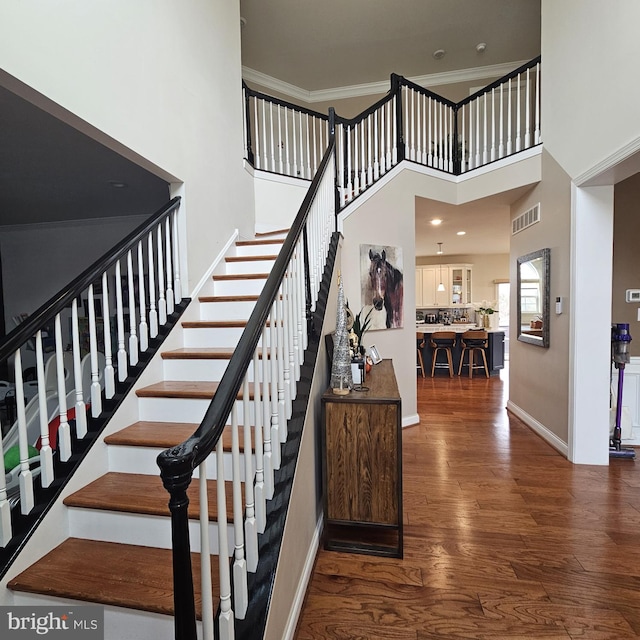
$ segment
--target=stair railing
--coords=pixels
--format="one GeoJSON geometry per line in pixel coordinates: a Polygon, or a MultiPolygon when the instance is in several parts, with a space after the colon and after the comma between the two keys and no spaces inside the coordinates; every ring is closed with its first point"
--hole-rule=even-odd
{"type": "Polygon", "coordinates": [[[258,534],[265,532],[268,499],[274,496],[274,473],[280,466],[280,446],[287,441],[287,422],[290,418],[310,333],[315,330],[309,319],[316,306],[324,264],[335,227],[335,135],[331,111],[329,145],[242,335],[201,424],[193,435],[178,446],[162,452],[158,458],[163,483],[170,495],[174,577],[175,637],[184,640],[196,640],[196,611],[191,559],[187,489],[197,468],[200,494],[200,567],[203,637],[214,638],[214,615],[208,603],[213,602],[210,553],[210,546],[218,549],[220,590],[217,632],[222,639],[234,637],[234,620],[245,618],[249,599],[247,573],[256,571],[258,564],[258,534]],[[210,543],[208,502],[207,466],[213,463],[215,450],[218,538],[210,543]],[[230,423],[232,434],[233,481],[225,481],[221,434],[230,423]],[[234,526],[227,528],[227,495],[232,495],[234,526]],[[245,468],[240,469],[239,433],[243,423],[245,468]],[[244,502],[241,495],[240,481],[243,472],[246,481],[244,502]],[[255,454],[255,468],[252,468],[252,443],[255,454]]]}
{"type": "Polygon", "coordinates": [[[125,381],[141,360],[182,299],[180,260],[182,248],[178,221],[180,198],[174,198],[14,329],[0,344],[0,362],[9,362],[13,373],[13,392],[4,402],[7,407],[13,398],[12,414],[0,431],[0,450],[3,459],[0,476],[0,548],[15,546],[16,520],[23,526],[32,526],[24,519],[33,513],[38,492],[52,487],[58,470],[85,446],[89,417],[98,418],[103,411],[103,402],[114,399],[117,384],[125,381]],[[10,469],[5,468],[4,456],[9,451],[19,462],[10,469]]]}
{"type": "Polygon", "coordinates": [[[261,93],[250,89],[243,81],[243,91],[245,107],[244,132],[245,149],[247,160],[257,169],[283,175],[311,180],[316,173],[329,138],[328,116],[261,93]]]}
{"type": "MultiPolygon", "coordinates": [[[[453,175],[459,175],[542,143],[540,124],[540,84],[541,58],[537,57],[458,103],[446,99],[396,74],[391,74],[391,87],[388,94],[352,120],[336,116],[337,173],[336,180],[340,195],[340,208],[345,207],[403,159],[453,175]]],[[[317,123],[324,116],[252,91],[243,84],[246,104],[245,145],[248,160],[257,168],[277,173],[307,177],[306,173],[291,169],[291,128],[284,125],[294,121],[297,140],[318,139],[317,123]],[[312,125],[308,125],[306,114],[313,114],[312,125]],[[258,155],[253,153],[252,144],[261,151],[258,155]]]]}

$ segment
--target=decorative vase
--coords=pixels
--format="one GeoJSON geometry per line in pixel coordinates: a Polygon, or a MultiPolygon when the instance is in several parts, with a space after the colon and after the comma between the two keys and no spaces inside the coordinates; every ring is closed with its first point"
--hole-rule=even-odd
{"type": "Polygon", "coordinates": [[[488,329],[490,328],[490,318],[489,314],[483,314],[483,328],[488,329]]]}

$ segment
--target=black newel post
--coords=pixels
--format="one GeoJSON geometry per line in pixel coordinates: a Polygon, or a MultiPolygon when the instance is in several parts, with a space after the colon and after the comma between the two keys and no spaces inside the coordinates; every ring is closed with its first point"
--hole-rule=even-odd
{"type": "Polygon", "coordinates": [[[188,525],[188,511],[189,500],[186,492],[192,478],[192,468],[183,455],[179,460],[175,449],[168,452],[162,452],[158,457],[163,485],[170,494],[169,507],[171,516],[173,564],[174,612],[174,630],[176,640],[197,640],[195,602],[188,525]],[[171,458],[168,454],[174,454],[171,458]]]}
{"type": "Polygon", "coordinates": [[[402,106],[402,85],[401,83],[402,77],[395,74],[391,74],[391,93],[396,96],[396,110],[395,114],[397,137],[397,161],[398,163],[405,159],[405,146],[403,126],[402,106]]]}
{"type": "Polygon", "coordinates": [[[462,150],[458,140],[459,132],[458,134],[459,128],[458,118],[459,112],[459,108],[457,105],[453,107],[454,113],[454,122],[453,145],[453,171],[455,175],[460,175],[462,172],[462,159],[461,154],[462,150]]]}
{"type": "Polygon", "coordinates": [[[243,83],[244,88],[245,104],[246,135],[247,143],[247,159],[253,167],[255,166],[253,149],[252,148],[251,126],[250,107],[250,96],[248,92],[248,87],[243,83]]]}
{"type": "MultiPolygon", "coordinates": [[[[334,230],[338,231],[338,215],[341,209],[340,196],[338,185],[338,162],[336,145],[334,145],[334,188],[335,210],[334,212],[335,216],[335,226],[334,230]]],[[[329,119],[328,125],[329,127],[329,144],[335,141],[335,110],[333,107],[329,107],[328,113],[329,119]]]]}

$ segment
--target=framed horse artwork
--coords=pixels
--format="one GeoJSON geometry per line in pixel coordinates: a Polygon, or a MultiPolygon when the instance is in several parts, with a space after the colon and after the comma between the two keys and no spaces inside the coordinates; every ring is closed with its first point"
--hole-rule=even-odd
{"type": "Polygon", "coordinates": [[[398,247],[369,245],[360,245],[361,282],[362,302],[363,309],[373,307],[372,321],[370,329],[403,328],[403,276],[402,249],[398,247]]]}

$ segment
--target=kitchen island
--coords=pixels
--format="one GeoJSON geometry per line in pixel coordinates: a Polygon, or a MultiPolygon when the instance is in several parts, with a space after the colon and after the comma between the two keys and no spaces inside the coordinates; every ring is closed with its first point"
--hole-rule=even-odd
{"type": "MultiPolygon", "coordinates": [[[[452,331],[460,335],[469,330],[482,329],[475,324],[453,324],[449,325],[437,324],[416,324],[416,334],[423,334],[425,343],[422,352],[426,376],[431,374],[432,349],[429,345],[429,335],[438,331],[452,331]]],[[[484,329],[488,334],[488,346],[486,350],[487,361],[490,375],[498,375],[500,370],[504,368],[505,332],[501,329],[484,329]]],[[[452,350],[454,373],[458,372],[462,349],[461,342],[459,338],[452,350]]]]}

